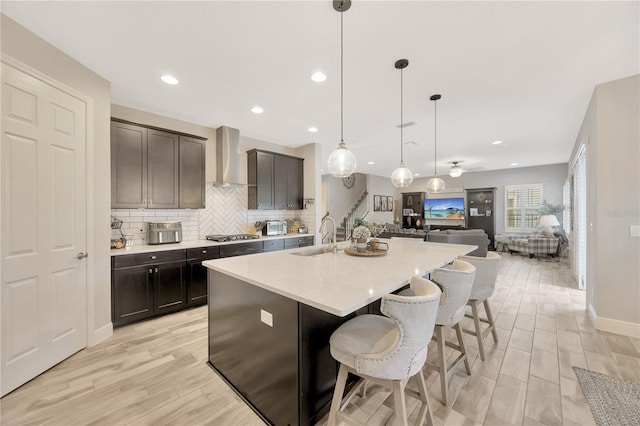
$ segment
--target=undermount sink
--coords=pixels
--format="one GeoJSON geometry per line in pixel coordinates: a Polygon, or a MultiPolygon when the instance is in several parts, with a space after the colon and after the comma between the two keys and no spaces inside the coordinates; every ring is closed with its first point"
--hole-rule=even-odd
{"type": "MultiPolygon", "coordinates": [[[[289,254],[300,256],[312,256],[330,253],[333,253],[333,247],[325,246],[315,247],[307,249],[295,251],[289,254]]],[[[338,248],[338,252],[342,250],[341,248],[338,248]]]]}

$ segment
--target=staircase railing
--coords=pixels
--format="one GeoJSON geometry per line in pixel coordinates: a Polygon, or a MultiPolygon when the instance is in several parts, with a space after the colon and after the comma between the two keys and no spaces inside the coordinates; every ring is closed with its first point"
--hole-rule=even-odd
{"type": "Polygon", "coordinates": [[[368,215],[367,204],[366,202],[368,194],[366,189],[361,196],[354,204],[354,205],[347,215],[343,218],[342,223],[345,230],[345,237],[350,238],[352,231],[354,227],[354,222],[356,218],[364,219],[368,215]]]}

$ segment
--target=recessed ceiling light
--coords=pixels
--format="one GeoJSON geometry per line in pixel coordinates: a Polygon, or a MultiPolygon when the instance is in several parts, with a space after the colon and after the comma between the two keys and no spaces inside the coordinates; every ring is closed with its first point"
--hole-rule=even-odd
{"type": "Polygon", "coordinates": [[[315,72],[315,73],[311,75],[311,79],[315,82],[323,82],[325,81],[327,77],[326,74],[325,74],[321,72],[315,72]]]}
{"type": "Polygon", "coordinates": [[[166,83],[171,85],[175,85],[179,84],[179,81],[173,76],[168,74],[166,75],[161,76],[161,80],[166,83]]]}
{"type": "Polygon", "coordinates": [[[309,132],[314,133],[318,132],[318,129],[317,128],[312,126],[313,127],[309,127],[308,130],[309,132]]]}
{"type": "Polygon", "coordinates": [[[492,145],[498,145],[504,143],[501,141],[497,140],[493,142],[492,141],[492,145]]]}
{"type": "Polygon", "coordinates": [[[519,164],[516,162],[514,162],[509,165],[511,166],[516,166],[519,164]]]}
{"type": "Polygon", "coordinates": [[[255,107],[251,108],[251,112],[256,113],[254,114],[259,114],[263,113],[264,110],[261,107],[257,106],[253,106],[255,107]]]}
{"type": "Polygon", "coordinates": [[[376,163],[374,161],[370,161],[366,164],[373,165],[376,163]]]}

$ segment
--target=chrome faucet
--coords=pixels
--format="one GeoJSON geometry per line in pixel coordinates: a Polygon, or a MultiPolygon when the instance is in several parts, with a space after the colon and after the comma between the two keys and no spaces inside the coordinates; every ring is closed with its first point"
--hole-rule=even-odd
{"type": "Polygon", "coordinates": [[[320,229],[320,234],[322,235],[324,227],[326,221],[330,221],[332,223],[333,229],[333,238],[330,240],[329,247],[333,249],[333,253],[337,253],[336,231],[336,224],[334,219],[327,215],[322,219],[322,221],[320,229]]]}

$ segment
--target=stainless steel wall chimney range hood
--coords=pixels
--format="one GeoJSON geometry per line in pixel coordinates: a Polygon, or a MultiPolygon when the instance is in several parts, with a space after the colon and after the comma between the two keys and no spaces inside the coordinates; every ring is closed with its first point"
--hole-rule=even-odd
{"type": "Polygon", "coordinates": [[[220,187],[232,187],[247,186],[241,182],[240,175],[240,153],[239,130],[221,125],[216,131],[216,180],[213,184],[220,187]]]}

